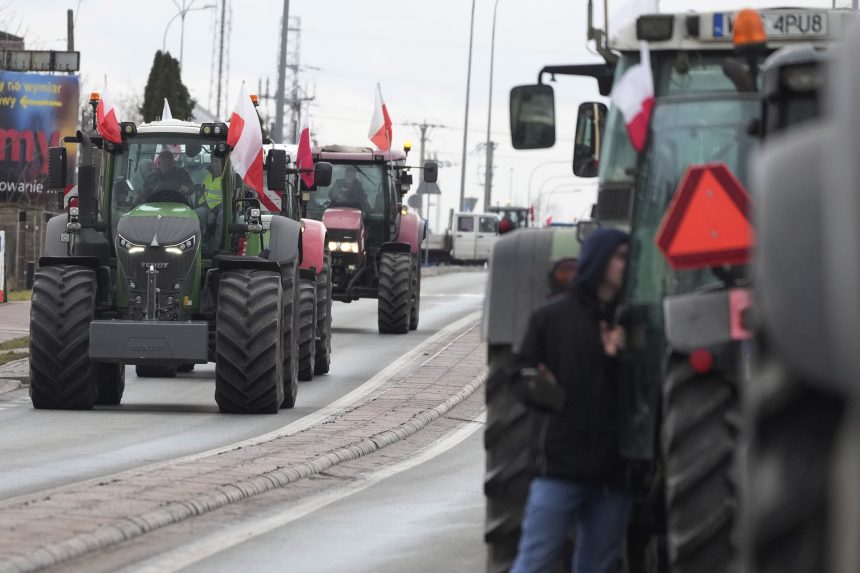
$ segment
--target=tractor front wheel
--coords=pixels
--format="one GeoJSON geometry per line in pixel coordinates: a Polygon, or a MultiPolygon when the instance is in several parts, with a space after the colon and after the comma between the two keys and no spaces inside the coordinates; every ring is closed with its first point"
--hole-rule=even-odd
{"type": "Polygon", "coordinates": [[[378,326],[380,334],[405,334],[409,332],[412,304],[412,282],[411,278],[412,256],[409,252],[383,252],[380,258],[378,298],[378,326]]]}
{"type": "Polygon", "coordinates": [[[91,268],[74,265],[40,267],[35,271],[30,319],[30,395],[34,407],[38,409],[90,409],[95,404],[98,390],[96,383],[96,364],[89,359],[90,323],[94,320],[97,285],[95,273],[91,268]]]}
{"type": "Polygon", "coordinates": [[[282,266],[282,296],[283,316],[282,320],[284,361],[282,374],[284,397],[281,407],[289,409],[295,407],[299,388],[299,337],[298,290],[299,274],[297,262],[293,262],[282,266]]]}
{"type": "Polygon", "coordinates": [[[222,413],[278,413],[284,398],[284,391],[282,375],[283,362],[282,335],[282,282],[278,272],[242,269],[225,272],[221,276],[218,294],[216,326],[216,372],[215,399],[222,413]]]}
{"type": "Polygon", "coordinates": [[[327,249],[324,254],[324,262],[322,271],[317,276],[316,292],[317,300],[317,335],[314,374],[319,375],[326,374],[330,371],[331,355],[332,288],[330,254],[327,249]]]}
{"type": "Polygon", "coordinates": [[[420,306],[421,276],[421,271],[420,252],[413,256],[411,276],[412,300],[410,312],[410,330],[416,330],[419,324],[420,306]]]}
{"type": "Polygon", "coordinates": [[[316,281],[309,279],[300,279],[299,288],[300,328],[299,359],[299,381],[312,381],[315,368],[316,344],[316,333],[317,329],[316,316],[316,281]]]}
{"type": "Polygon", "coordinates": [[[124,392],[125,384],[125,365],[121,364],[105,363],[99,363],[95,365],[95,372],[97,387],[97,395],[96,404],[103,405],[116,405],[120,404],[124,392]]]}

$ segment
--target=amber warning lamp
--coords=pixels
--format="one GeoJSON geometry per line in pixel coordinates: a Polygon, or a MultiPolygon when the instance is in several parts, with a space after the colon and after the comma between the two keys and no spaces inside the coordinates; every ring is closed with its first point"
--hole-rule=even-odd
{"type": "Polygon", "coordinates": [[[751,9],[745,9],[740,11],[734,19],[733,24],[733,43],[737,51],[742,52],[758,51],[762,49],[766,46],[767,36],[763,19],[758,11],[751,9]]]}
{"type": "Polygon", "coordinates": [[[724,162],[690,166],[681,181],[656,236],[656,243],[671,266],[677,270],[705,268],[727,265],[743,265],[748,263],[755,238],[750,218],[750,200],[748,192],[724,162]]]}

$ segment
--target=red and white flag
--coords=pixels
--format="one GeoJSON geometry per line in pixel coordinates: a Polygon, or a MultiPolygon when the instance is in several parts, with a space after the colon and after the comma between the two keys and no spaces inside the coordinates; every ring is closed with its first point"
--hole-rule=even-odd
{"type": "Polygon", "coordinates": [[[262,132],[257,112],[249,96],[246,92],[243,84],[240,88],[238,99],[231,117],[227,138],[227,143],[232,149],[230,157],[233,168],[242,178],[246,185],[255,190],[263,206],[272,213],[280,210],[276,204],[265,194],[263,180],[263,155],[262,132]]]}
{"type": "Polygon", "coordinates": [[[300,173],[301,180],[308,189],[314,186],[314,165],[311,147],[310,128],[306,123],[301,132],[298,147],[296,161],[297,168],[301,170],[310,169],[310,172],[304,172],[300,173]]]}
{"type": "Polygon", "coordinates": [[[650,61],[650,54],[647,42],[641,41],[640,46],[640,63],[630,67],[615,83],[610,97],[613,104],[618,107],[624,118],[628,134],[633,146],[640,153],[644,148],[654,101],[654,92],[653,79],[650,61]]]}
{"type": "Polygon", "coordinates": [[[122,144],[121,130],[120,128],[121,118],[120,111],[114,104],[109,95],[107,86],[107,82],[105,79],[105,85],[96,110],[98,132],[107,140],[117,144],[122,144]]]}
{"type": "Polygon", "coordinates": [[[391,149],[392,135],[392,122],[385,104],[382,97],[380,84],[377,84],[376,98],[373,115],[368,135],[369,139],[376,145],[378,149],[387,150],[391,149]]]}

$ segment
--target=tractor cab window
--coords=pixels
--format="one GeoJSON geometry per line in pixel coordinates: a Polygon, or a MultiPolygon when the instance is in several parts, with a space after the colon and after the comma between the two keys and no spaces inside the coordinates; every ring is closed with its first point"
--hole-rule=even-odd
{"type": "Polygon", "coordinates": [[[384,165],[377,163],[360,163],[338,164],[333,164],[332,183],[327,187],[319,187],[312,193],[307,209],[309,218],[321,219],[324,211],[329,208],[339,207],[360,209],[368,222],[383,222],[385,217],[387,185],[385,183],[385,174],[384,165]]]}
{"type": "Polygon", "coordinates": [[[128,149],[115,155],[105,186],[110,188],[110,227],[115,234],[119,218],[143,204],[157,203],[174,204],[181,212],[183,206],[193,211],[199,219],[205,254],[217,251],[223,243],[224,225],[223,205],[225,174],[229,169],[224,160],[214,155],[211,144],[203,143],[194,138],[139,135],[129,142],[128,149]]]}

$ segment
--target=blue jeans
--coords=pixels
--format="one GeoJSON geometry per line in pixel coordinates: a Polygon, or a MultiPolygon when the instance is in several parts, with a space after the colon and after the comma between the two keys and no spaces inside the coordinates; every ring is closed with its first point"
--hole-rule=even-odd
{"type": "Polygon", "coordinates": [[[571,525],[576,524],[576,539],[572,567],[573,573],[615,573],[618,564],[633,498],[626,492],[581,484],[558,479],[537,477],[531,482],[517,555],[510,573],[542,573],[551,570],[561,557],[567,533],[571,525]]]}

